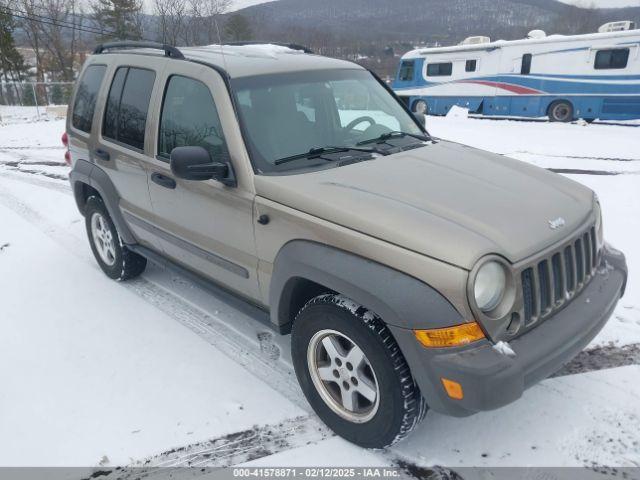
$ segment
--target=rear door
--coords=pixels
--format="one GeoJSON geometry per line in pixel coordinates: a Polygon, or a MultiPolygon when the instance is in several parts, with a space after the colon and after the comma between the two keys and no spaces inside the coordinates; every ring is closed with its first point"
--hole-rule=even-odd
{"type": "Polygon", "coordinates": [[[162,247],[159,239],[151,232],[139,226],[134,220],[138,218],[147,219],[152,215],[152,210],[147,181],[147,164],[151,148],[149,132],[152,121],[149,117],[149,107],[158,94],[159,85],[158,80],[164,63],[163,59],[154,56],[132,55],[118,55],[118,62],[111,65],[109,74],[110,82],[104,107],[101,113],[102,123],[92,155],[96,163],[107,172],[120,196],[120,207],[127,222],[139,242],[160,251],[162,247]]]}
{"type": "Polygon", "coordinates": [[[226,86],[221,76],[212,68],[188,62],[174,62],[162,78],[163,90],[162,102],[157,106],[156,154],[149,171],[149,188],[154,212],[153,227],[162,237],[162,243],[165,254],[175,261],[223,285],[252,300],[259,301],[257,274],[257,261],[254,234],[253,208],[254,192],[249,162],[226,86]],[[169,163],[171,151],[180,146],[199,146],[208,151],[214,162],[229,162],[237,183],[234,187],[213,180],[201,181],[182,180],[172,174],[169,163]]]}

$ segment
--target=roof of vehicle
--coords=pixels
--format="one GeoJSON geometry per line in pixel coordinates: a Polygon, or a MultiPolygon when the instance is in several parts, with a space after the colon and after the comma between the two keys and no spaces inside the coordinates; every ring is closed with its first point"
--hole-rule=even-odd
{"type": "Polygon", "coordinates": [[[622,37],[636,37],[640,36],[640,30],[633,30],[599,33],[593,33],[577,35],[563,35],[555,34],[540,38],[530,38],[511,40],[498,40],[486,43],[474,44],[465,44],[449,46],[424,48],[418,48],[410,51],[403,55],[402,59],[418,58],[430,54],[473,51],[494,50],[505,46],[561,43],[568,42],[590,40],[615,39],[622,37]]]}
{"type": "MultiPolygon", "coordinates": [[[[302,50],[281,45],[269,44],[250,44],[248,45],[213,45],[193,47],[182,47],[178,49],[185,59],[209,63],[224,69],[233,78],[296,71],[301,71],[335,69],[362,69],[362,67],[354,63],[304,52],[302,50]]],[[[119,53],[123,54],[132,53],[162,56],[163,52],[157,49],[143,48],[124,48],[115,50],[109,49],[109,54],[119,53]]]]}

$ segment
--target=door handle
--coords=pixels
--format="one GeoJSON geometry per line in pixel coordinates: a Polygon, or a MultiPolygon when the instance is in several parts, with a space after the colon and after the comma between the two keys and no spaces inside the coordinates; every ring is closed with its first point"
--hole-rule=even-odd
{"type": "Polygon", "coordinates": [[[94,150],[94,155],[100,159],[101,160],[105,161],[109,161],[110,159],[110,153],[100,148],[98,148],[94,150]]]}
{"type": "Polygon", "coordinates": [[[154,172],[151,176],[151,180],[155,183],[163,187],[171,189],[176,189],[176,181],[172,178],[158,172],[154,172]]]}

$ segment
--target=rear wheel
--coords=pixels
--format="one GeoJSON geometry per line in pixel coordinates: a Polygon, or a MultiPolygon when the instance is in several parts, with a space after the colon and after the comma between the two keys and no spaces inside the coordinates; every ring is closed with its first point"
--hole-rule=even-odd
{"type": "Polygon", "coordinates": [[[549,107],[548,112],[549,119],[553,122],[569,122],[573,120],[574,109],[571,103],[567,101],[563,100],[559,100],[551,103],[549,107]]]}
{"type": "Polygon", "coordinates": [[[367,448],[383,448],[406,436],[423,417],[426,411],[426,405],[410,373],[409,368],[397,344],[385,324],[371,312],[340,295],[327,294],[314,298],[303,307],[294,321],[292,333],[292,356],[296,374],[305,395],[316,413],[337,434],[354,443],[367,448]]]}
{"type": "Polygon", "coordinates": [[[102,199],[97,196],[91,196],[87,200],[85,208],[85,221],[87,233],[93,253],[99,265],[106,275],[113,279],[120,280],[126,280],[139,276],[144,270],[146,266],[146,259],[130,250],[122,244],[120,237],[102,199]]]}

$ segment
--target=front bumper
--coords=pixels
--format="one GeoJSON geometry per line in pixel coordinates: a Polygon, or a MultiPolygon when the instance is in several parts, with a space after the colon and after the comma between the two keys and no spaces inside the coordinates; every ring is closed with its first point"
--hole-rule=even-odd
{"type": "Polygon", "coordinates": [[[516,356],[508,356],[497,351],[489,340],[482,340],[464,347],[440,349],[428,349],[421,346],[416,340],[412,331],[395,327],[390,327],[408,362],[415,379],[430,408],[436,411],[455,416],[466,416],[479,411],[495,409],[512,402],[521,397],[525,389],[554,373],[581,351],[600,331],[612,313],[626,286],[627,268],[624,255],[610,247],[605,246],[602,263],[591,282],[564,308],[535,328],[509,342],[516,356]],[[443,377],[461,383],[465,397],[457,401],[447,396],[441,381],[443,377]]]}

